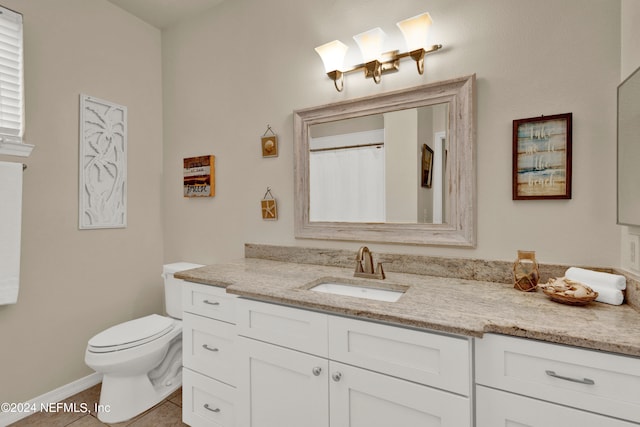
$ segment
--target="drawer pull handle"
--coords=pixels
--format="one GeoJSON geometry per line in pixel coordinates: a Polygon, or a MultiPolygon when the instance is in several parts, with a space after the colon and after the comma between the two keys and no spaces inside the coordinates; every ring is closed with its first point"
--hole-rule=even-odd
{"type": "Polygon", "coordinates": [[[322,370],[322,368],[320,367],[314,367],[312,370],[313,375],[315,376],[319,376],[321,374],[322,370]]]}
{"type": "Polygon", "coordinates": [[[207,350],[213,352],[217,352],[220,350],[217,348],[213,348],[208,346],[208,344],[203,344],[202,347],[207,350]]]}
{"type": "Polygon", "coordinates": [[[209,305],[218,306],[220,305],[220,302],[214,301],[214,302],[207,300],[203,300],[204,303],[209,305]]]}
{"type": "Polygon", "coordinates": [[[560,379],[572,382],[590,385],[594,385],[595,384],[594,380],[586,378],[580,379],[573,378],[559,375],[554,372],[556,371],[546,370],[546,374],[549,376],[560,379]]]}
{"type": "Polygon", "coordinates": [[[206,409],[212,412],[217,413],[221,412],[220,408],[211,408],[208,403],[207,403],[203,405],[205,409],[206,409]]]}
{"type": "Polygon", "coordinates": [[[342,376],[341,372],[336,372],[332,374],[332,378],[335,382],[339,382],[341,380],[342,376]]]}

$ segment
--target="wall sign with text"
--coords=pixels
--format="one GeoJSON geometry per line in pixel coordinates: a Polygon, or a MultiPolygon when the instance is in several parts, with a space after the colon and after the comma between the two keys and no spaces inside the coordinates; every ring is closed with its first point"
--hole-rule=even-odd
{"type": "Polygon", "coordinates": [[[572,113],[562,114],[515,120],[513,122],[513,200],[540,199],[571,199],[572,127],[572,113]]]}
{"type": "Polygon", "coordinates": [[[184,158],[183,162],[184,180],[184,188],[183,193],[184,197],[211,197],[215,196],[215,155],[207,155],[188,158],[184,158]]]}

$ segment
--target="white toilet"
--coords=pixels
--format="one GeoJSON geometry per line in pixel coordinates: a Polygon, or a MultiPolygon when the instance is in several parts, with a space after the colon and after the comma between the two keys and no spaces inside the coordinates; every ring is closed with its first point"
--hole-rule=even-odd
{"type": "Polygon", "coordinates": [[[180,387],[182,382],[182,321],[182,296],[181,281],[172,277],[176,272],[199,267],[203,265],[182,262],[164,265],[163,272],[165,295],[165,306],[168,317],[154,314],[115,325],[89,339],[85,355],[85,363],[94,370],[103,374],[98,416],[101,421],[107,423],[116,423],[130,419],[158,403],[180,387]]]}

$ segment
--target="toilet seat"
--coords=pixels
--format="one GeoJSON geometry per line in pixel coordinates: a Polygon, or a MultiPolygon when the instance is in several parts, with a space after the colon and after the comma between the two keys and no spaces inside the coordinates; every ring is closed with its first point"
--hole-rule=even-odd
{"type": "Polygon", "coordinates": [[[168,317],[153,314],[147,316],[122,323],[114,326],[96,335],[89,340],[87,351],[94,353],[106,353],[119,351],[142,345],[157,339],[173,330],[175,326],[175,320],[168,317]]]}

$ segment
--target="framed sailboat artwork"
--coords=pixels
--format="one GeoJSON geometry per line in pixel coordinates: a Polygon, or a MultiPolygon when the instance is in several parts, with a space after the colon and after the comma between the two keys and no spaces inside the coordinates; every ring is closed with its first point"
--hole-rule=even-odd
{"type": "Polygon", "coordinates": [[[571,199],[572,128],[572,113],[513,120],[513,179],[512,192],[513,200],[554,199],[571,199]]]}

